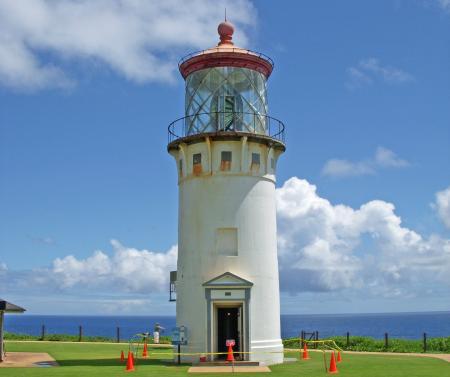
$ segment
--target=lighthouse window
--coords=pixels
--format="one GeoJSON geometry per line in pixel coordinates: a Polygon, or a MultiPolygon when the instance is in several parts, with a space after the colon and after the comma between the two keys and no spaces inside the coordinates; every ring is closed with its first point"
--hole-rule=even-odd
{"type": "Polygon", "coordinates": [[[251,168],[252,172],[257,173],[259,172],[260,164],[260,154],[258,153],[252,153],[251,166],[251,168]]]}
{"type": "Polygon", "coordinates": [[[220,170],[224,171],[228,171],[231,169],[232,153],[231,151],[222,151],[221,154],[221,163],[220,170]]]}
{"type": "Polygon", "coordinates": [[[194,154],[193,157],[193,163],[194,165],[199,164],[201,164],[201,153],[196,153],[198,154],[194,154]]]}
{"type": "Polygon", "coordinates": [[[194,175],[198,175],[202,173],[201,154],[202,153],[196,153],[198,154],[193,154],[193,171],[194,175]]]}
{"type": "Polygon", "coordinates": [[[274,158],[271,158],[271,169],[274,170],[275,170],[276,166],[276,163],[274,158]]]}

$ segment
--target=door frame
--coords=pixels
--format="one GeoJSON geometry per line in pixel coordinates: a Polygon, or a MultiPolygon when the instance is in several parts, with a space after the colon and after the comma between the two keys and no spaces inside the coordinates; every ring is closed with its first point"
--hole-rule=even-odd
{"type": "MultiPolygon", "coordinates": [[[[250,306],[251,290],[253,283],[238,276],[230,272],[226,272],[204,283],[206,304],[206,316],[207,320],[205,324],[205,328],[207,349],[206,352],[211,354],[217,351],[217,336],[216,331],[217,311],[214,305],[242,306],[242,314],[241,350],[244,360],[248,360],[248,353],[250,349],[250,306]]],[[[209,355],[207,360],[214,361],[214,355],[209,355]]]]}
{"type": "MultiPolygon", "coordinates": [[[[213,303],[213,319],[211,324],[212,328],[212,344],[213,352],[219,352],[218,337],[219,333],[218,310],[221,309],[232,308],[236,308],[238,317],[237,328],[239,339],[236,339],[239,345],[239,349],[234,348],[233,351],[234,354],[239,354],[242,359],[244,355],[244,339],[245,335],[243,329],[244,331],[244,301],[240,301],[226,302],[218,301],[213,303]]],[[[222,357],[225,355],[217,355],[217,359],[222,357]]]]}

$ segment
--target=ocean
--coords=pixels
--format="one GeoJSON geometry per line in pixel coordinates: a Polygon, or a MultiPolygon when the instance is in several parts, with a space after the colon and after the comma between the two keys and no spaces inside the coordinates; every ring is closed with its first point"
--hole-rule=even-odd
{"type": "MultiPolygon", "coordinates": [[[[326,338],[330,336],[345,335],[348,331],[351,335],[370,336],[376,338],[382,338],[386,332],[393,338],[420,339],[425,331],[429,337],[450,337],[450,312],[426,312],[424,313],[395,313],[373,314],[343,314],[311,315],[281,315],[281,328],[282,338],[295,337],[303,330],[308,332],[319,331],[319,338],[326,338]]],[[[128,339],[135,334],[153,330],[155,323],[161,324],[165,329],[163,335],[170,335],[175,323],[175,316],[75,316],[12,314],[5,314],[5,331],[33,335],[41,335],[41,325],[45,325],[47,334],[78,334],[79,325],[83,326],[83,335],[88,336],[102,336],[116,338],[116,328],[120,326],[120,333],[121,339],[128,339]]]]}

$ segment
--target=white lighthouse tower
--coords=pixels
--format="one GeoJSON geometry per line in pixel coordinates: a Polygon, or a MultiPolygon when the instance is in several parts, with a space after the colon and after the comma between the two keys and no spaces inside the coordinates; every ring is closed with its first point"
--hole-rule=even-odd
{"type": "MultiPolygon", "coordinates": [[[[175,158],[178,172],[179,198],[179,217],[178,256],[176,279],[176,326],[187,326],[188,341],[181,351],[188,353],[209,353],[226,352],[226,340],[235,339],[235,359],[264,362],[268,364],[281,363],[283,359],[283,347],[280,335],[280,316],[275,197],[275,176],[278,157],[285,151],[284,126],[281,122],[268,116],[266,82],[273,69],[273,61],[267,56],[234,46],[232,41],[233,25],[225,21],[218,26],[220,41],[217,46],[188,56],[181,61],[179,69],[186,82],[185,116],[170,125],[168,151],[175,158]]],[[[209,360],[219,359],[221,355],[208,355],[209,360]]],[[[182,360],[191,361],[193,356],[183,356],[182,360]]]]}

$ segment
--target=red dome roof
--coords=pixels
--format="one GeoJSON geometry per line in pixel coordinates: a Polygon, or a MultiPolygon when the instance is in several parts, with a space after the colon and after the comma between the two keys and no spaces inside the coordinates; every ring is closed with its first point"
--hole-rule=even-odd
{"type": "Polygon", "coordinates": [[[181,60],[179,66],[180,72],[185,79],[189,74],[202,69],[216,67],[223,67],[227,66],[232,67],[248,68],[263,73],[268,79],[273,69],[273,61],[266,55],[241,48],[235,47],[232,41],[232,36],[234,32],[234,26],[228,21],[221,22],[217,28],[220,37],[220,41],[216,47],[190,54],[181,60]]]}

